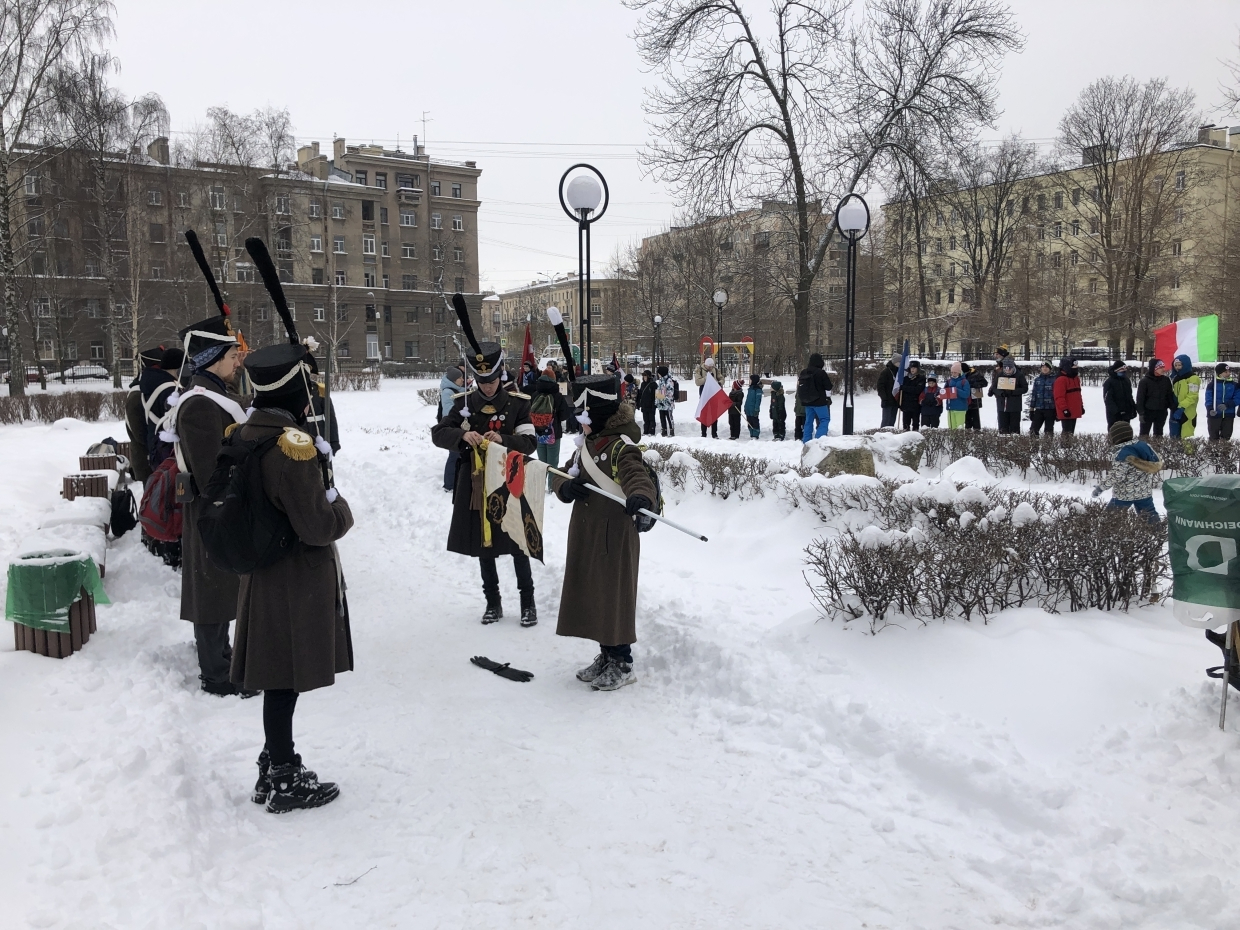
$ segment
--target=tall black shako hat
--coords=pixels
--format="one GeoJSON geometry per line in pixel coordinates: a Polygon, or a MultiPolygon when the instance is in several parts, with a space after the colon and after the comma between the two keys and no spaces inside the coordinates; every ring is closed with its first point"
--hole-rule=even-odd
{"type": "Polygon", "coordinates": [[[185,354],[195,369],[205,368],[213,364],[238,342],[233,333],[229,318],[230,311],[222,296],[196,235],[192,229],[185,231],[185,237],[210,289],[219,311],[218,315],[191,325],[179,332],[185,354]]]}
{"type": "Polygon", "coordinates": [[[494,342],[478,342],[475,336],[465,300],[460,292],[453,294],[452,304],[460,322],[461,328],[473,353],[465,352],[465,362],[470,372],[477,382],[490,382],[500,377],[504,370],[505,352],[499,344],[494,342]]]}
{"type": "Polygon", "coordinates": [[[571,387],[575,406],[580,410],[578,417],[587,416],[596,431],[602,429],[609,418],[617,412],[620,406],[619,381],[615,376],[609,374],[577,376],[571,383],[571,387]]]}
{"type": "Polygon", "coordinates": [[[284,343],[261,348],[247,354],[244,365],[255,393],[254,406],[260,408],[276,407],[287,410],[300,420],[312,398],[307,383],[312,371],[307,361],[305,346],[284,343]]]}

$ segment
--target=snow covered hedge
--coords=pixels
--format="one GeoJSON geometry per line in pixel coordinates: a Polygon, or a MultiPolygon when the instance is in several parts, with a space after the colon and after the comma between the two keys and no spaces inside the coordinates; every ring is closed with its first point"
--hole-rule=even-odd
{"type": "Polygon", "coordinates": [[[872,478],[821,484],[811,504],[820,517],[843,527],[837,536],[817,539],[806,548],[806,582],[824,615],[849,622],[865,617],[873,633],[902,616],[923,622],[948,617],[981,618],[1010,607],[1033,605],[1049,610],[1124,609],[1161,596],[1169,576],[1165,556],[1166,529],[1095,502],[1033,492],[990,490],[945,481],[883,482],[872,478]]]}
{"type": "Polygon", "coordinates": [[[35,393],[17,397],[0,397],[0,424],[18,424],[24,421],[31,421],[52,423],[57,420],[71,417],[79,420],[93,422],[102,418],[109,420],[124,420],[124,409],[127,392],[121,391],[104,392],[72,391],[63,393],[35,393]]]}

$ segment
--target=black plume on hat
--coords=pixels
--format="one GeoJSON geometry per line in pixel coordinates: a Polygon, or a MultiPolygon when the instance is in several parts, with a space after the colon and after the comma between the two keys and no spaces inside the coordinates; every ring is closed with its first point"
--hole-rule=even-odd
{"type": "Polygon", "coordinates": [[[184,234],[194,258],[205,278],[221,316],[230,317],[230,309],[224,300],[212,270],[194,230],[188,228],[184,234]]]}
{"type": "Polygon", "coordinates": [[[275,266],[263,241],[257,237],[250,237],[245,240],[245,246],[259,271],[265,286],[284,324],[290,343],[299,344],[300,340],[275,266]]]}

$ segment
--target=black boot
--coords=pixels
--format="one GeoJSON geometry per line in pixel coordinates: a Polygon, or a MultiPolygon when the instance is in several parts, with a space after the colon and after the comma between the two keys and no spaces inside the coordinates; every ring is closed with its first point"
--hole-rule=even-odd
{"type": "Polygon", "coordinates": [[[481,621],[484,625],[493,623],[503,618],[502,601],[498,597],[494,599],[488,599],[486,608],[481,621]]]}
{"type": "Polygon", "coordinates": [[[534,602],[533,591],[529,592],[521,592],[521,613],[520,624],[524,627],[530,627],[537,624],[538,620],[537,610],[534,602]]]}
{"type": "Polygon", "coordinates": [[[201,690],[214,696],[238,696],[245,700],[260,695],[262,691],[244,689],[228,681],[220,682],[207,682],[200,674],[201,690]]]}
{"type": "Polygon", "coordinates": [[[316,774],[306,769],[301,763],[301,755],[295,755],[292,764],[271,766],[270,771],[271,791],[266,804],[266,811],[272,813],[284,813],[292,810],[319,807],[327,804],[339,797],[339,787],[333,783],[320,783],[316,774]]]}
{"type": "Polygon", "coordinates": [[[265,747],[258,758],[257,763],[259,770],[259,775],[251,799],[254,804],[266,804],[271,791],[270,770],[270,759],[268,751],[265,747]]]}

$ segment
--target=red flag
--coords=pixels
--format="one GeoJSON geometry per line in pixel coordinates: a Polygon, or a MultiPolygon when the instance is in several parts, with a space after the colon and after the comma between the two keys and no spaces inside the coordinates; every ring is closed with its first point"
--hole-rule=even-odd
{"type": "Polygon", "coordinates": [[[534,354],[532,344],[531,330],[529,324],[526,325],[524,339],[522,350],[522,363],[529,362],[534,369],[537,370],[537,360],[534,354]]]}
{"type": "Polygon", "coordinates": [[[714,375],[708,373],[703,384],[695,417],[699,422],[705,426],[714,424],[732,405],[730,398],[715,379],[714,375]]]}
{"type": "Polygon", "coordinates": [[[611,363],[616,372],[620,372],[621,368],[619,360],[615,352],[613,350],[613,357],[611,363]]]}

